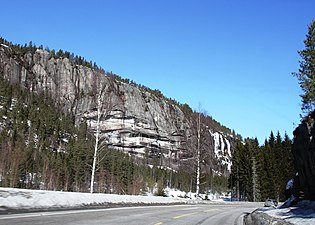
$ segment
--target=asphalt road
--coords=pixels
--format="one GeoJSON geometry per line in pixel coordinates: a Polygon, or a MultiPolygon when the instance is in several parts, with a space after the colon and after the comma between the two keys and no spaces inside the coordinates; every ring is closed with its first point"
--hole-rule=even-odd
{"type": "Polygon", "coordinates": [[[49,225],[53,224],[72,225],[83,225],[87,224],[96,225],[104,224],[119,225],[172,225],[176,224],[185,225],[195,225],[199,224],[210,225],[242,225],[243,215],[249,213],[262,205],[244,204],[237,204],[229,205],[225,204],[219,205],[208,204],[196,205],[159,206],[129,207],[118,208],[96,209],[65,211],[40,212],[36,213],[28,213],[0,215],[0,224],[13,225],[49,225]]]}

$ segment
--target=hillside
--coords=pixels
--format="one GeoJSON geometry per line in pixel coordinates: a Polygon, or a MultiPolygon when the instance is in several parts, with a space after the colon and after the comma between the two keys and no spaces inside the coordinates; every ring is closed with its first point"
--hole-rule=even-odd
{"type": "MultiPolygon", "coordinates": [[[[32,139],[35,147],[40,151],[46,149],[66,153],[70,142],[77,139],[81,130],[85,130],[84,137],[90,140],[85,149],[93,149],[93,137],[99,124],[101,139],[108,149],[115,149],[129,154],[138,165],[149,165],[176,171],[183,171],[193,177],[195,173],[197,136],[196,122],[199,114],[201,119],[201,127],[202,137],[200,144],[203,178],[218,174],[228,175],[230,171],[232,153],[237,135],[229,129],[221,125],[209,116],[201,112],[195,112],[186,104],[181,104],[171,99],[166,98],[161,92],[136,84],[111,73],[107,73],[94,63],[88,62],[83,58],[67,52],[38,48],[31,44],[22,46],[12,44],[1,38],[0,55],[0,75],[3,87],[12,86],[14,95],[5,97],[6,91],[1,95],[2,113],[0,131],[7,131],[10,137],[14,129],[8,125],[14,123],[12,116],[17,115],[21,112],[16,108],[17,104],[23,108],[31,108],[35,98],[56,113],[51,112],[55,119],[49,122],[64,121],[55,124],[50,132],[39,133],[40,129],[47,128],[48,119],[44,120],[46,115],[36,115],[45,117],[40,120],[39,124],[45,123],[43,127],[39,125],[33,130],[35,121],[28,118],[24,120],[24,128],[22,136],[32,139]],[[42,139],[51,141],[39,150],[37,141],[42,139]],[[100,122],[97,122],[98,109],[102,110],[100,122]],[[62,126],[66,120],[69,125],[62,126]],[[21,92],[25,97],[20,97],[21,92]],[[10,101],[4,101],[6,97],[10,101]],[[46,139],[42,136],[46,135],[46,139]]],[[[44,106],[37,106],[36,110],[41,111],[44,106]]],[[[29,142],[25,141],[24,145],[29,146],[29,142]]]]}

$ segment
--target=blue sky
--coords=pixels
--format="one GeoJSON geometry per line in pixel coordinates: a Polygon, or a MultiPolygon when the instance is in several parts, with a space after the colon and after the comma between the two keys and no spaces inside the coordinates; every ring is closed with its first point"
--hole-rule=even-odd
{"type": "Polygon", "coordinates": [[[287,132],[292,138],[292,132],[300,120],[300,90],[297,79],[290,74],[298,70],[300,58],[296,52],[304,48],[303,41],[307,32],[307,26],[315,16],[315,0],[309,0],[207,0],[101,0],[77,1],[73,0],[35,1],[1,1],[0,26],[0,35],[13,43],[28,43],[32,40],[34,44],[47,46],[51,49],[61,49],[73,52],[95,62],[106,70],[154,89],[159,89],[166,96],[188,104],[194,109],[198,108],[199,102],[207,113],[219,122],[245,137],[257,137],[261,144],[271,131],[283,133],[287,132]]]}

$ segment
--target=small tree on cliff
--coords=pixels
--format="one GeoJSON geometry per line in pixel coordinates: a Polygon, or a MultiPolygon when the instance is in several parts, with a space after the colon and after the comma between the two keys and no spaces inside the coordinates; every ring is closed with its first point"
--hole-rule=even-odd
{"type": "Polygon", "coordinates": [[[299,81],[300,87],[302,88],[303,94],[301,94],[302,102],[302,110],[307,113],[315,109],[315,20],[314,18],[310,24],[309,23],[308,29],[308,33],[304,41],[305,49],[298,52],[302,59],[299,63],[300,63],[300,68],[298,72],[292,73],[297,77],[299,81]]]}

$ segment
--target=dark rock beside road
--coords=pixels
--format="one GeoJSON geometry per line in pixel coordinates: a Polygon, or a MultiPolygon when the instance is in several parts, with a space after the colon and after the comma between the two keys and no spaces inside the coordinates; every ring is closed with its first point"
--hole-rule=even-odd
{"type": "Polygon", "coordinates": [[[273,217],[261,211],[257,210],[252,213],[245,216],[244,219],[244,224],[247,225],[271,225],[269,224],[278,225],[292,225],[292,223],[285,221],[285,220],[273,217]]]}

